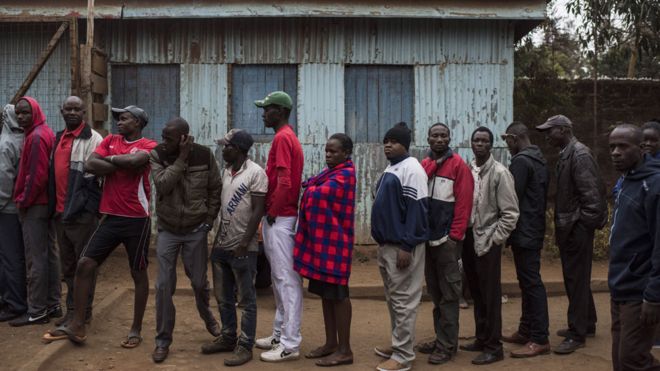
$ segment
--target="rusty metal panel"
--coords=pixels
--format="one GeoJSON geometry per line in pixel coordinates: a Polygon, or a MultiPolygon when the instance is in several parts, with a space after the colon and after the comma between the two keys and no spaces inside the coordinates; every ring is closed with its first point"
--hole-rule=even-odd
{"type": "Polygon", "coordinates": [[[181,65],[180,84],[181,93],[180,102],[180,115],[190,123],[192,136],[195,136],[195,143],[212,146],[215,139],[227,133],[227,119],[228,113],[227,109],[228,99],[227,79],[228,75],[226,64],[185,64],[181,65]]]}
{"type": "Polygon", "coordinates": [[[326,139],[332,134],[345,131],[344,124],[344,65],[332,64],[302,64],[299,68],[298,95],[298,113],[299,117],[298,130],[298,137],[302,143],[312,143],[325,144],[326,139]]]}
{"type": "MultiPolygon", "coordinates": [[[[470,148],[470,133],[479,126],[487,126],[497,134],[504,131],[513,118],[513,66],[506,64],[449,64],[445,66],[415,66],[416,93],[415,98],[415,136],[415,143],[420,144],[426,143],[426,129],[436,122],[443,122],[451,128],[453,146],[470,148]]],[[[496,134],[495,147],[501,147],[505,145],[496,134]]]]}
{"type": "MultiPolygon", "coordinates": [[[[0,23],[0,87],[0,100],[3,106],[10,101],[13,96],[18,90],[59,26],[59,23],[0,23]]],[[[48,124],[55,132],[64,129],[64,123],[60,113],[61,104],[70,93],[70,65],[71,61],[68,41],[62,38],[26,94],[35,98],[39,103],[46,116],[48,124]]]]}

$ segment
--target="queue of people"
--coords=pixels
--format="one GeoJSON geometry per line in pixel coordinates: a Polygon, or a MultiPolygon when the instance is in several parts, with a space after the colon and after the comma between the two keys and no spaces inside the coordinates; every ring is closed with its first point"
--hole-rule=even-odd
{"type": "MultiPolygon", "coordinates": [[[[3,109],[0,142],[0,320],[18,326],[56,322],[43,336],[45,343],[65,339],[81,345],[87,340],[86,326],[91,321],[98,268],[118,245],[124,244],[135,289],[133,322],[120,346],[136,348],[143,342],[142,324],[149,292],[148,253],[151,237],[151,182],[155,188],[157,224],[156,335],[153,362],[164,362],[169,354],[176,318],[173,297],[177,280],[176,267],[179,254],[191,284],[197,311],[212,339],[201,347],[202,354],[226,353],[225,366],[240,366],[252,360],[254,347],[265,350],[258,357],[266,363],[300,359],[303,279],[309,280],[308,291],[321,297],[326,341],[304,355],[323,368],[354,363],[350,339],[352,312],[349,288],[354,239],[356,181],[352,139],[344,133],[331,134],[325,146],[325,169],[303,182],[304,155],[289,119],[294,101],[280,90],[254,102],[263,112],[264,125],[275,131],[265,170],[248,157],[255,139],[245,130],[233,129],[215,142],[222,147],[223,169],[209,148],[195,143],[184,118],[172,118],[162,129],[162,144],[141,135],[150,118],[140,107],[112,108],[118,131],[103,138],[84,122],[85,108],[80,97],[67,97],[60,110],[67,127],[54,135],[36,99],[25,97],[3,109]],[[257,234],[261,224],[265,253],[269,261],[276,309],[271,332],[257,338],[257,234]],[[218,222],[210,254],[212,287],[208,279],[209,250],[206,238],[218,222]],[[220,323],[209,306],[212,292],[218,304],[220,323]],[[65,313],[61,306],[61,279],[66,284],[65,313]]],[[[503,341],[521,345],[509,355],[516,358],[573,353],[595,335],[597,317],[590,282],[595,230],[605,227],[608,217],[605,186],[590,149],[574,137],[571,119],[557,114],[536,127],[560,153],[555,175],[554,225],[568,298],[567,327],[557,332],[565,340],[553,347],[549,341],[548,299],[540,273],[541,250],[546,230],[547,193],[552,177],[541,150],[532,143],[527,125],[514,121],[501,135],[512,156],[508,168],[492,156],[495,134],[487,127],[478,127],[470,136],[474,159],[468,163],[451,149],[451,128],[440,122],[428,128],[428,151],[421,163],[409,153],[413,135],[405,123],[396,124],[383,136],[383,151],[389,163],[374,188],[370,233],[378,245],[378,261],[390,322],[391,343],[376,346],[373,352],[384,359],[375,369],[382,371],[410,371],[417,352],[429,355],[428,363],[439,365],[451,361],[459,350],[478,353],[471,363],[484,366],[504,359],[503,341]],[[514,334],[502,335],[501,266],[502,249],[511,247],[522,297],[521,318],[514,334]],[[474,303],[475,341],[459,345],[459,306],[463,296],[462,269],[474,303]],[[424,283],[432,300],[435,340],[416,344],[415,329],[424,283]]],[[[660,151],[660,123],[652,121],[641,127],[625,124],[617,126],[608,138],[613,167],[622,174],[613,191],[615,198],[610,239],[610,271],[613,369],[618,370],[652,369],[658,363],[650,353],[660,316],[660,151]]]]}

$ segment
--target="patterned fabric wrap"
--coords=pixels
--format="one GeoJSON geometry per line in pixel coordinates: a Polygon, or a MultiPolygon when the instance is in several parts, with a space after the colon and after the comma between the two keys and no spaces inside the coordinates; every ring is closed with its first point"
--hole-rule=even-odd
{"type": "Polygon", "coordinates": [[[332,168],[326,168],[319,174],[303,183],[304,192],[302,198],[300,207],[297,232],[295,237],[294,260],[294,269],[304,277],[334,284],[347,285],[351,270],[352,254],[354,239],[354,214],[356,183],[355,170],[351,159],[332,168]]]}

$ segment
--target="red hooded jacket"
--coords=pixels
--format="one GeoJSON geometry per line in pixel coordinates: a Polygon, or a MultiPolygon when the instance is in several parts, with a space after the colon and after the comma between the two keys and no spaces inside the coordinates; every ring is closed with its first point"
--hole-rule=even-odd
{"type": "Polygon", "coordinates": [[[39,105],[35,99],[30,97],[22,97],[21,100],[25,100],[30,104],[32,111],[32,125],[25,129],[25,134],[24,145],[20,160],[18,173],[14,190],[14,200],[18,209],[25,209],[35,205],[48,205],[48,194],[47,194],[49,171],[49,162],[55,139],[54,133],[47,124],[45,116],[39,105]]]}

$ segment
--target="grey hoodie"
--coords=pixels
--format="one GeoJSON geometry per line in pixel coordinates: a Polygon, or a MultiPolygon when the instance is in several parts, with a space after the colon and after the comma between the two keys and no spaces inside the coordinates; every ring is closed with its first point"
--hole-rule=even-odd
{"type": "Polygon", "coordinates": [[[16,207],[13,201],[14,184],[18,171],[19,159],[23,145],[24,135],[18,124],[14,109],[14,105],[7,104],[2,111],[2,131],[0,134],[0,213],[17,213],[16,207]]]}

